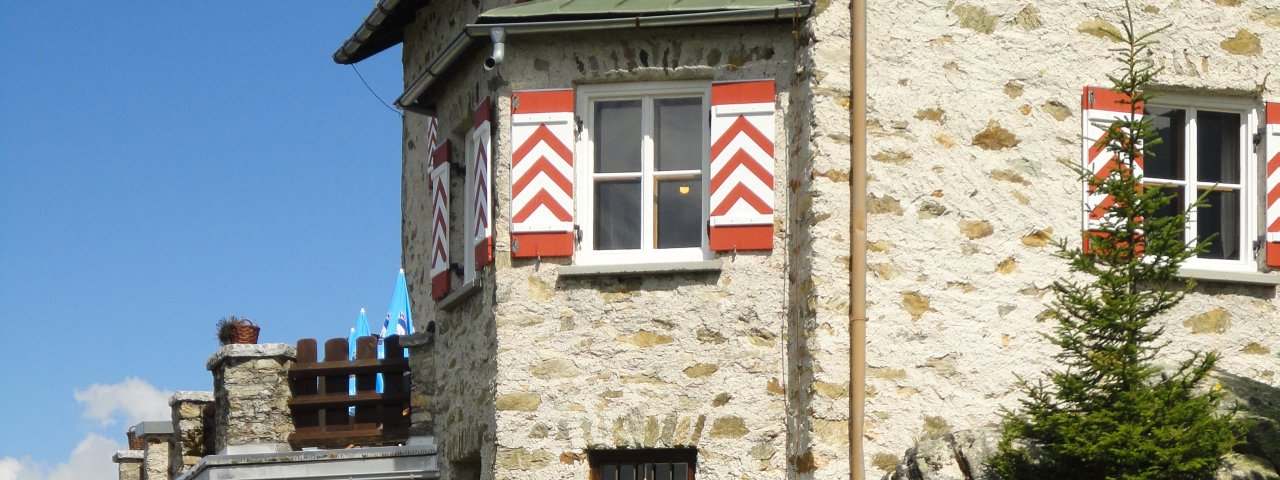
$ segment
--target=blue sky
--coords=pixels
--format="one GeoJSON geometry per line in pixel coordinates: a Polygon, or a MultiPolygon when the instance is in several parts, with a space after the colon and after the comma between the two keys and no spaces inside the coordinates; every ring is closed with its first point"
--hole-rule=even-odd
{"type": "MultiPolygon", "coordinates": [[[[168,2],[82,2],[0,0],[0,273],[0,313],[6,333],[0,355],[0,479],[99,478],[74,470],[95,452],[123,446],[123,431],[132,421],[155,414],[155,401],[173,390],[210,390],[212,381],[203,363],[216,348],[213,323],[224,314],[248,315],[263,327],[262,341],[293,343],[297,338],[345,336],[362,306],[378,324],[387,310],[400,258],[400,118],[368,93],[350,67],[334,64],[329,56],[357,27],[374,1],[168,2]]],[[[401,91],[399,48],[358,65],[373,89],[389,102],[401,91]]],[[[115,479],[108,452],[96,465],[115,479]]]]}

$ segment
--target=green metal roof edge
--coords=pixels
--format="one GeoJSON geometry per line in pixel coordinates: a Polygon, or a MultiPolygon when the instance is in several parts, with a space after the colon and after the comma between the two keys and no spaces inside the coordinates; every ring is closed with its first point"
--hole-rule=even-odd
{"type": "Polygon", "coordinates": [[[579,18],[608,18],[653,15],[740,10],[770,9],[795,6],[804,3],[790,0],[535,0],[528,2],[515,4],[491,9],[482,13],[478,18],[482,21],[541,18],[554,19],[562,17],[579,18]]]}

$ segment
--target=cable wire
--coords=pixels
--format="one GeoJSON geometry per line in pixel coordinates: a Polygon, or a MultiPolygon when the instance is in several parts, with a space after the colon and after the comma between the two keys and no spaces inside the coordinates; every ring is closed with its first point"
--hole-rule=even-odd
{"type": "Polygon", "coordinates": [[[400,111],[392,107],[386,102],[373,90],[354,64],[350,64],[353,70],[362,83],[371,94],[385,107],[398,115],[402,115],[400,111]]]}

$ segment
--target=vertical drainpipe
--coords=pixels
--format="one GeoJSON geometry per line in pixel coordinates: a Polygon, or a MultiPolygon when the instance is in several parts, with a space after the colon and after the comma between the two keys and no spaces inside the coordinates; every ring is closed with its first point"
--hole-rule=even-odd
{"type": "Polygon", "coordinates": [[[849,343],[850,347],[849,446],[850,480],[864,480],[863,421],[865,415],[866,315],[866,242],[867,227],[866,190],[866,82],[867,78],[866,49],[867,40],[866,27],[866,0],[851,0],[851,36],[850,61],[851,91],[849,132],[852,140],[850,144],[850,276],[849,280],[850,310],[849,343]]]}

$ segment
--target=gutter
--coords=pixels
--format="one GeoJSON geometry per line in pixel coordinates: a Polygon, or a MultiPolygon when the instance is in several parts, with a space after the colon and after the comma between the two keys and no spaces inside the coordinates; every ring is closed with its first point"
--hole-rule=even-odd
{"type": "Polygon", "coordinates": [[[507,36],[519,35],[681,26],[690,26],[758,21],[780,20],[807,17],[814,7],[810,4],[798,4],[785,7],[767,9],[733,10],[653,16],[639,16],[618,18],[537,22],[478,24],[468,24],[428,66],[425,72],[411,83],[404,93],[395,102],[396,106],[408,111],[423,113],[427,111],[416,104],[418,98],[432,86],[473,43],[477,39],[489,37],[494,29],[502,29],[507,36]]]}
{"type": "Polygon", "coordinates": [[[866,272],[867,234],[866,110],[867,90],[866,22],[867,10],[866,0],[851,0],[850,70],[851,92],[849,132],[852,140],[850,144],[850,268],[849,290],[851,299],[850,304],[849,346],[850,350],[849,442],[850,480],[861,480],[865,478],[863,441],[866,389],[866,272]]]}

